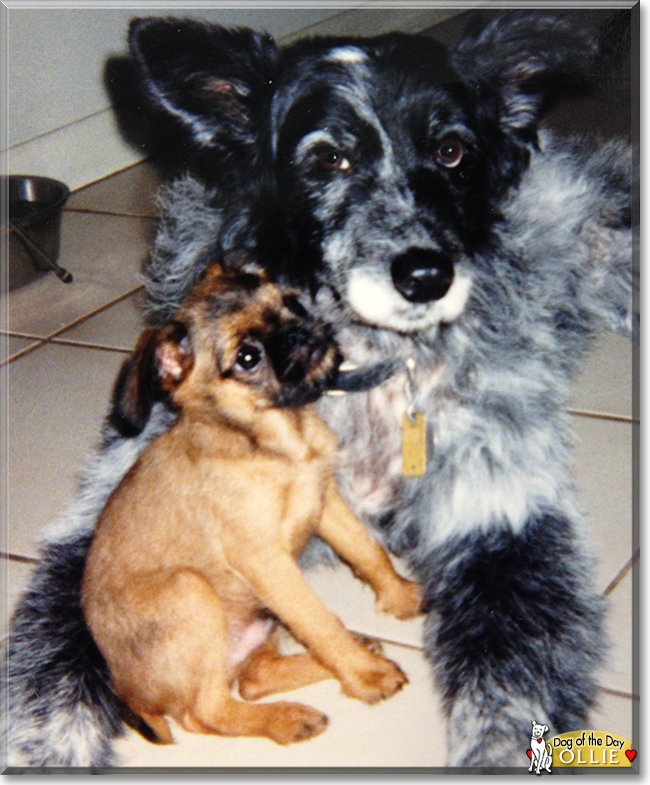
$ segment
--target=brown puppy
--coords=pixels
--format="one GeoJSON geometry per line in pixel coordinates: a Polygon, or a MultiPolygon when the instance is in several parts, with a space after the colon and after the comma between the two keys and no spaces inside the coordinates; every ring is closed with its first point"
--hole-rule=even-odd
{"type": "Polygon", "coordinates": [[[336,445],[333,437],[308,402],[317,398],[338,366],[338,351],[323,327],[311,320],[294,295],[267,281],[260,270],[229,273],[214,265],[169,325],[144,332],[118,387],[118,407],[126,420],[142,418],[155,397],[164,392],[179,410],[178,422],[147,448],[108,500],[89,551],[81,597],[88,626],[111,671],[113,688],[131,710],[153,729],[159,741],[172,742],[166,714],[190,731],[228,735],[266,736],[282,744],[303,740],[322,732],[328,719],[315,709],[296,703],[251,704],[231,698],[231,685],[239,677],[239,692],[246,699],[253,699],[335,676],[346,694],[371,704],[392,695],[408,681],[397,666],[360,643],[312,592],[295,560],[315,533],[328,542],[375,591],[379,608],[405,619],[420,612],[419,586],[396,575],[384,550],[370,537],[339,495],[332,474],[336,445]],[[305,653],[281,658],[270,635],[279,618],[309,650],[305,653]]]}

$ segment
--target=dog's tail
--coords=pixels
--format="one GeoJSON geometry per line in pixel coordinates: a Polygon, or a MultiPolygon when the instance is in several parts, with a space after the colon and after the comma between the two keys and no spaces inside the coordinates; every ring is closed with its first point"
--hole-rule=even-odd
{"type": "Polygon", "coordinates": [[[101,767],[113,764],[112,742],[122,727],[117,700],[110,688],[107,668],[87,629],[78,598],[90,535],[86,534],[46,548],[30,587],[24,596],[12,621],[5,653],[6,661],[4,706],[6,713],[4,727],[6,757],[11,772],[26,767],[101,767]]]}

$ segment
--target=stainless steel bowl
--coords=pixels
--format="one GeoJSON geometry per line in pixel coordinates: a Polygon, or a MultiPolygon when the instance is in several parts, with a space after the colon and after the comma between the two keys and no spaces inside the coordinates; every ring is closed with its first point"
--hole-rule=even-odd
{"type": "Polygon", "coordinates": [[[8,205],[9,261],[9,289],[15,289],[21,287],[48,271],[54,271],[64,282],[72,281],[72,276],[57,265],[60,249],[61,223],[63,208],[70,194],[70,190],[64,183],[49,178],[27,175],[8,175],[0,178],[0,186],[5,192],[8,205]]]}

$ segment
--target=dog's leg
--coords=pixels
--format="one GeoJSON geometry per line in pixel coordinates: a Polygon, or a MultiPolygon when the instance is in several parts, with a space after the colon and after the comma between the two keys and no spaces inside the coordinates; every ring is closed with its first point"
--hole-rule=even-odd
{"type": "Polygon", "coordinates": [[[550,735],[582,728],[597,688],[592,675],[599,662],[603,646],[601,626],[602,601],[591,591],[579,545],[566,518],[545,515],[529,521],[518,534],[505,527],[458,537],[428,555],[419,568],[426,598],[434,608],[425,622],[425,652],[432,663],[449,713],[449,766],[523,766],[522,756],[529,745],[531,720],[548,725],[550,735]]]}
{"type": "MultiPolygon", "coordinates": [[[[251,657],[240,675],[238,684],[240,695],[246,700],[256,700],[269,695],[289,691],[321,681],[335,678],[334,674],[308,652],[292,655],[282,655],[279,651],[273,634],[251,657]]],[[[356,633],[351,633],[355,639],[375,654],[382,654],[382,647],[379,641],[356,633]]]]}
{"type": "Polygon", "coordinates": [[[552,754],[552,750],[550,745],[551,744],[547,745],[547,749],[544,764],[546,770],[551,774],[552,754]]]}
{"type": "Polygon", "coordinates": [[[378,610],[387,612],[401,619],[408,619],[420,614],[422,605],[422,597],[419,584],[405,579],[396,573],[388,555],[378,542],[372,538],[364,526],[350,510],[333,483],[328,487],[323,514],[317,533],[350,565],[359,578],[370,584],[376,594],[378,610]]]}
{"type": "MultiPolygon", "coordinates": [[[[237,547],[227,556],[229,563],[247,579],[257,595],[291,630],[296,637],[305,644],[315,657],[339,679],[345,694],[371,704],[392,696],[409,681],[395,663],[373,653],[353,637],[341,622],[314,593],[294,559],[279,545],[258,543],[261,553],[255,554],[248,550],[242,555],[237,547]]],[[[252,550],[256,546],[250,543],[252,550]]]]}
{"type": "Polygon", "coordinates": [[[308,652],[285,656],[279,652],[273,636],[254,652],[239,676],[238,686],[240,695],[246,700],[257,700],[272,694],[289,691],[321,681],[334,678],[334,674],[317,660],[308,652]]]}
{"type": "Polygon", "coordinates": [[[328,720],[326,716],[314,708],[297,703],[279,702],[264,704],[253,704],[236,701],[229,696],[219,696],[223,699],[217,705],[199,715],[195,713],[185,718],[183,725],[189,732],[210,733],[226,736],[242,736],[267,737],[280,744],[289,744],[310,739],[323,732],[327,726],[328,720]]]}
{"type": "Polygon", "coordinates": [[[161,741],[172,739],[162,714],[173,716],[186,731],[233,736],[266,736],[283,745],[307,739],[323,731],[327,723],[325,715],[310,707],[295,703],[247,704],[232,700],[227,665],[227,622],[222,603],[209,582],[194,570],[182,570],[171,573],[167,571],[132,577],[125,588],[111,593],[109,605],[98,605],[97,612],[105,618],[108,612],[108,639],[100,637],[98,641],[109,661],[116,693],[157,732],[161,741]]]}

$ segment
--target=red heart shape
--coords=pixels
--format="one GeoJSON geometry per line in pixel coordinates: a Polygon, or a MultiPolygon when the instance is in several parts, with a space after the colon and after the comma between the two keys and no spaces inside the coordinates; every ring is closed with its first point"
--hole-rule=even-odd
{"type": "Polygon", "coordinates": [[[530,760],[532,757],[532,752],[531,750],[527,750],[526,753],[530,760]]]}
{"type": "Polygon", "coordinates": [[[625,753],[628,758],[630,762],[636,757],[637,753],[635,750],[626,750],[625,753]]]}

